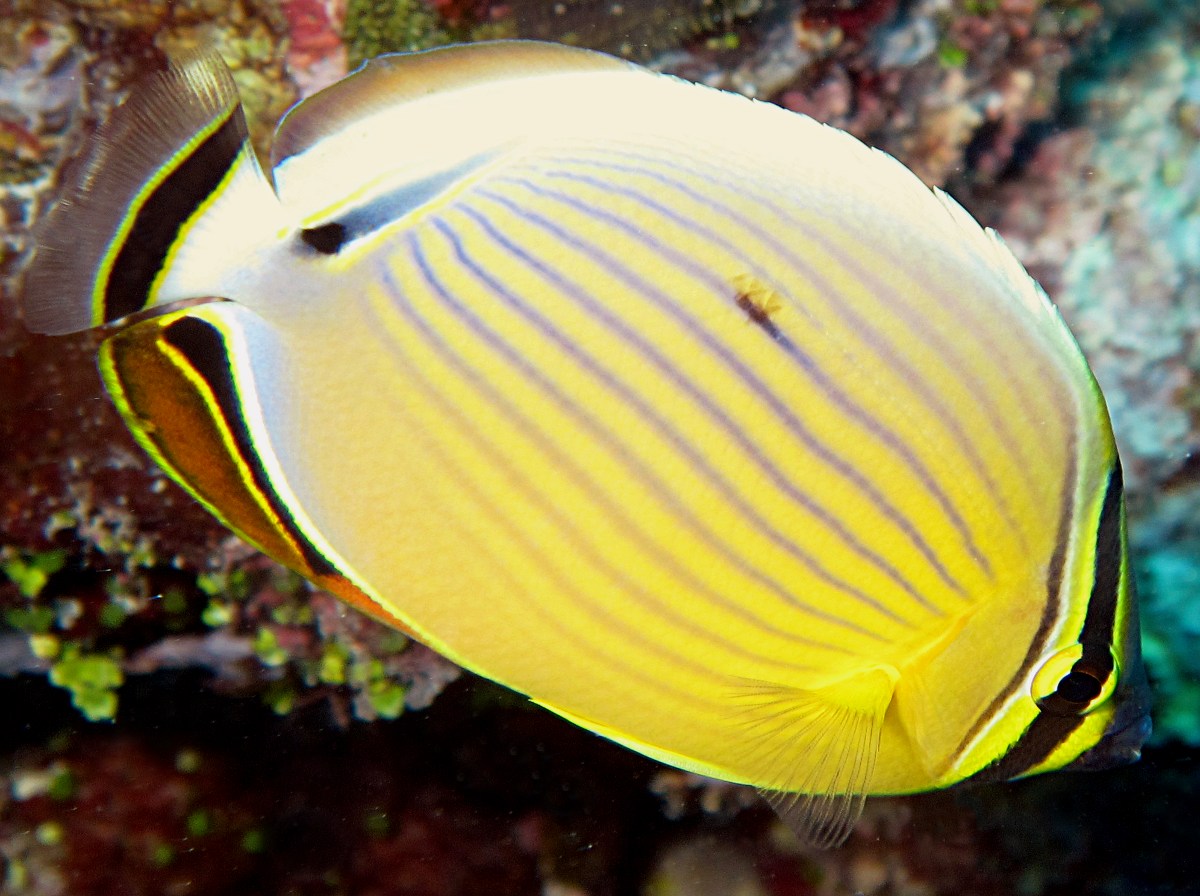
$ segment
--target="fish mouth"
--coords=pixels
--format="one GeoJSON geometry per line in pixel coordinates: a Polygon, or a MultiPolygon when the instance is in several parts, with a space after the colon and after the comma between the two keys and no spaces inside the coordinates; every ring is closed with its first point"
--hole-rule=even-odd
{"type": "Polygon", "coordinates": [[[1148,711],[1134,717],[1126,724],[1105,734],[1100,741],[1070,764],[1070,768],[1081,770],[1097,770],[1127,765],[1140,760],[1142,748],[1152,732],[1152,720],[1148,711]]]}

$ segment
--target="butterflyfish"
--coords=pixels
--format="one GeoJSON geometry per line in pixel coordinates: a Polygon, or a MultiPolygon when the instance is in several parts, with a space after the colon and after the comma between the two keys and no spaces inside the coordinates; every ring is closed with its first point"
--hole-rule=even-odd
{"type": "Polygon", "coordinates": [[[1135,759],[1150,727],[1126,537],[1121,469],[1103,396],[1058,311],[997,236],[890,156],[811,118],[585,50],[514,40],[382,57],[293,107],[277,128],[266,171],[251,145],[231,74],[210,52],[178,59],[142,84],[99,131],[76,182],[42,223],[23,298],[27,326],[48,335],[105,327],[99,363],[106,387],[141,447],[208,510],[254,546],[375,617],[589,730],[679,768],[758,787],[808,839],[832,845],[847,838],[869,794],[899,794],[1135,759]]]}

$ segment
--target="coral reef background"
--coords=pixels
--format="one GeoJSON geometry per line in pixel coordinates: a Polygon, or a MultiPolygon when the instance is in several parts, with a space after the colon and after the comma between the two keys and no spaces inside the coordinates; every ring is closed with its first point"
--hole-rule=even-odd
{"type": "Polygon", "coordinates": [[[705,894],[1194,894],[1200,869],[1191,819],[1200,791],[1200,9],[1187,0],[623,0],[0,0],[0,702],[0,838],[5,894],[553,894],[557,896],[705,894]],[[376,53],[499,36],[541,37],[592,46],[815,116],[890,152],[998,229],[1063,310],[1106,392],[1124,459],[1147,660],[1157,697],[1155,740],[1138,766],[1099,775],[1059,775],[970,791],[873,802],[847,849],[822,854],[797,847],[746,791],[663,768],[559,721],[342,606],[235,541],[149,463],[132,442],[99,387],[93,336],[46,339],[25,335],[18,318],[20,273],[40,210],[54,199],[64,165],[137,76],[185,46],[214,44],[231,64],[261,146],[288,105],[376,53]]]}

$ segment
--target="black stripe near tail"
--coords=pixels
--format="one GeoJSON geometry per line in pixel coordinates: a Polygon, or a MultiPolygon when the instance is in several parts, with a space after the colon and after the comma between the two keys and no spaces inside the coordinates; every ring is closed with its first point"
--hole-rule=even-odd
{"type": "Polygon", "coordinates": [[[25,323],[30,330],[51,334],[69,333],[108,323],[148,306],[151,288],[186,223],[194,216],[248,147],[246,127],[235,84],[225,64],[214,52],[201,52],[177,60],[167,69],[139,82],[92,139],[71,185],[53,204],[35,229],[36,248],[25,277],[22,300],[25,323]]]}
{"type": "Polygon", "coordinates": [[[218,188],[243,149],[247,138],[247,129],[240,106],[234,108],[226,118],[211,134],[178,160],[176,166],[144,199],[136,209],[131,209],[132,223],[115,252],[103,294],[103,321],[110,322],[143,309],[154,281],[165,266],[170,251],[183,227],[218,188]]]}

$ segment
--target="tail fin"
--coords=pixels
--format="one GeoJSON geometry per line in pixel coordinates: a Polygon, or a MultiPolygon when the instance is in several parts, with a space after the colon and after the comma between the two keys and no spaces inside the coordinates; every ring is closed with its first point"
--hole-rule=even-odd
{"type": "MultiPolygon", "coordinates": [[[[259,204],[274,197],[250,145],[236,86],[224,62],[214,52],[200,52],[175,60],[169,68],[141,82],[96,135],[89,152],[77,167],[78,178],[36,228],[37,246],[25,278],[23,308],[27,328],[46,334],[62,334],[99,326],[162,302],[211,295],[212,285],[167,275],[179,259],[181,245],[196,221],[210,211],[217,197],[253,193],[234,204],[259,204]]],[[[193,262],[194,272],[204,267],[193,262]]]]}

